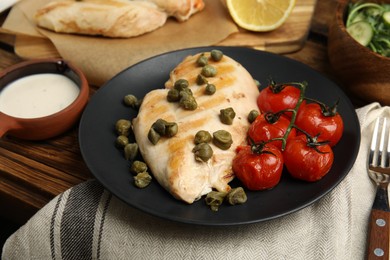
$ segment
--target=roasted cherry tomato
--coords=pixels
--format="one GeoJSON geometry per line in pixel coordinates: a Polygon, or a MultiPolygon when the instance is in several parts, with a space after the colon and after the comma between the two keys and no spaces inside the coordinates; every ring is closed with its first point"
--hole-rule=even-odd
{"type": "Polygon", "coordinates": [[[309,134],[313,136],[319,135],[319,140],[324,141],[329,141],[330,146],[334,146],[338,143],[342,136],[344,127],[342,118],[338,112],[337,112],[335,107],[327,107],[320,105],[317,103],[309,103],[301,105],[296,118],[295,125],[305,131],[309,134]]]}
{"type": "Polygon", "coordinates": [[[263,190],[272,188],[278,184],[280,180],[283,168],[283,156],[280,150],[271,144],[266,144],[257,150],[251,146],[239,146],[237,149],[237,154],[233,160],[233,170],[237,178],[242,182],[244,186],[250,190],[263,190]]]}
{"type": "MultiPolygon", "coordinates": [[[[248,132],[248,140],[250,144],[252,142],[257,143],[261,141],[268,141],[275,138],[282,138],[286,132],[287,129],[291,121],[286,117],[275,114],[268,112],[262,114],[258,116],[254,122],[250,126],[248,132]]],[[[295,136],[296,132],[295,128],[292,128],[288,136],[287,140],[295,136]]],[[[282,141],[273,141],[272,144],[281,149],[282,145],[282,141]]]]}
{"type": "Polygon", "coordinates": [[[319,143],[314,140],[310,140],[304,135],[300,135],[288,141],[285,149],[283,152],[285,166],[291,176],[298,179],[313,182],[319,180],[328,173],[332,166],[334,158],[334,155],[332,149],[328,143],[319,143]]]}
{"type": "MultiPolygon", "coordinates": [[[[281,85],[272,84],[261,90],[257,100],[257,104],[261,112],[265,113],[266,112],[273,112],[275,113],[287,109],[293,109],[296,105],[299,100],[300,96],[300,89],[296,87],[289,85],[281,85]]],[[[285,114],[291,117],[291,113],[289,112],[285,114]]]]}

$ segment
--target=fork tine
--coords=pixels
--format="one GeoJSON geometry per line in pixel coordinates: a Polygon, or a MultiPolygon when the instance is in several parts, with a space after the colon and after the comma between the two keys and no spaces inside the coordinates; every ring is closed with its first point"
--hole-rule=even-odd
{"type": "Polygon", "coordinates": [[[388,130],[387,137],[387,148],[385,154],[385,162],[384,166],[388,168],[389,166],[390,168],[390,130],[388,127],[387,132],[388,130]]]}
{"type": "Polygon", "coordinates": [[[384,156],[384,152],[383,154],[384,148],[386,135],[386,126],[387,122],[386,118],[383,118],[383,122],[382,124],[380,140],[378,152],[378,165],[382,167],[385,167],[386,162],[386,156],[384,156]]]}
{"type": "Polygon", "coordinates": [[[369,159],[368,161],[369,165],[374,166],[376,166],[377,162],[378,161],[374,159],[377,157],[374,157],[375,152],[377,147],[378,134],[379,128],[379,124],[380,118],[377,118],[375,124],[374,130],[372,136],[370,148],[369,159]]]}

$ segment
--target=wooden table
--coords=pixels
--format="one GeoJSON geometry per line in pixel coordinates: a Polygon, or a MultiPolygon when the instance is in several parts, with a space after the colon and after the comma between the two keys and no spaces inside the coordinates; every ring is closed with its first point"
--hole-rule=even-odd
{"type": "MultiPolygon", "coordinates": [[[[76,126],[63,135],[49,140],[36,142],[20,140],[9,136],[0,139],[0,216],[15,220],[21,224],[27,220],[54,197],[60,193],[75,185],[93,177],[83,161],[78,144],[78,130],[76,126]]],[[[318,0],[307,41],[302,49],[296,52],[284,55],[302,62],[310,66],[324,75],[337,82],[328,61],[327,54],[327,27],[335,8],[336,0],[318,0]]],[[[13,51],[14,36],[0,33],[0,70],[22,61],[13,51]]],[[[4,21],[7,13],[3,13],[0,17],[0,24],[4,21]]],[[[99,87],[97,86],[92,87],[92,93],[99,87]]]]}

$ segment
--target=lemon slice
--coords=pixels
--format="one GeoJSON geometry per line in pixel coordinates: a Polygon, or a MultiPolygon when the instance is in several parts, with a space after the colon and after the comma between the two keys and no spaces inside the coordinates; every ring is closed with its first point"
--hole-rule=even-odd
{"type": "Polygon", "coordinates": [[[286,21],[292,10],[295,5],[296,0],[227,0],[226,4],[230,14],[237,25],[243,28],[248,30],[261,32],[274,30],[282,25],[286,21]]]}

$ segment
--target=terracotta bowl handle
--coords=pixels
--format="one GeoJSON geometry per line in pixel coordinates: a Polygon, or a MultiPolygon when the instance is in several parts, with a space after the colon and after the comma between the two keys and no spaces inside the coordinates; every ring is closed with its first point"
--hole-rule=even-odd
{"type": "Polygon", "coordinates": [[[13,118],[11,118],[3,113],[0,112],[0,138],[1,138],[9,131],[13,129],[17,129],[18,128],[18,124],[16,120],[13,120],[13,118]]]}

